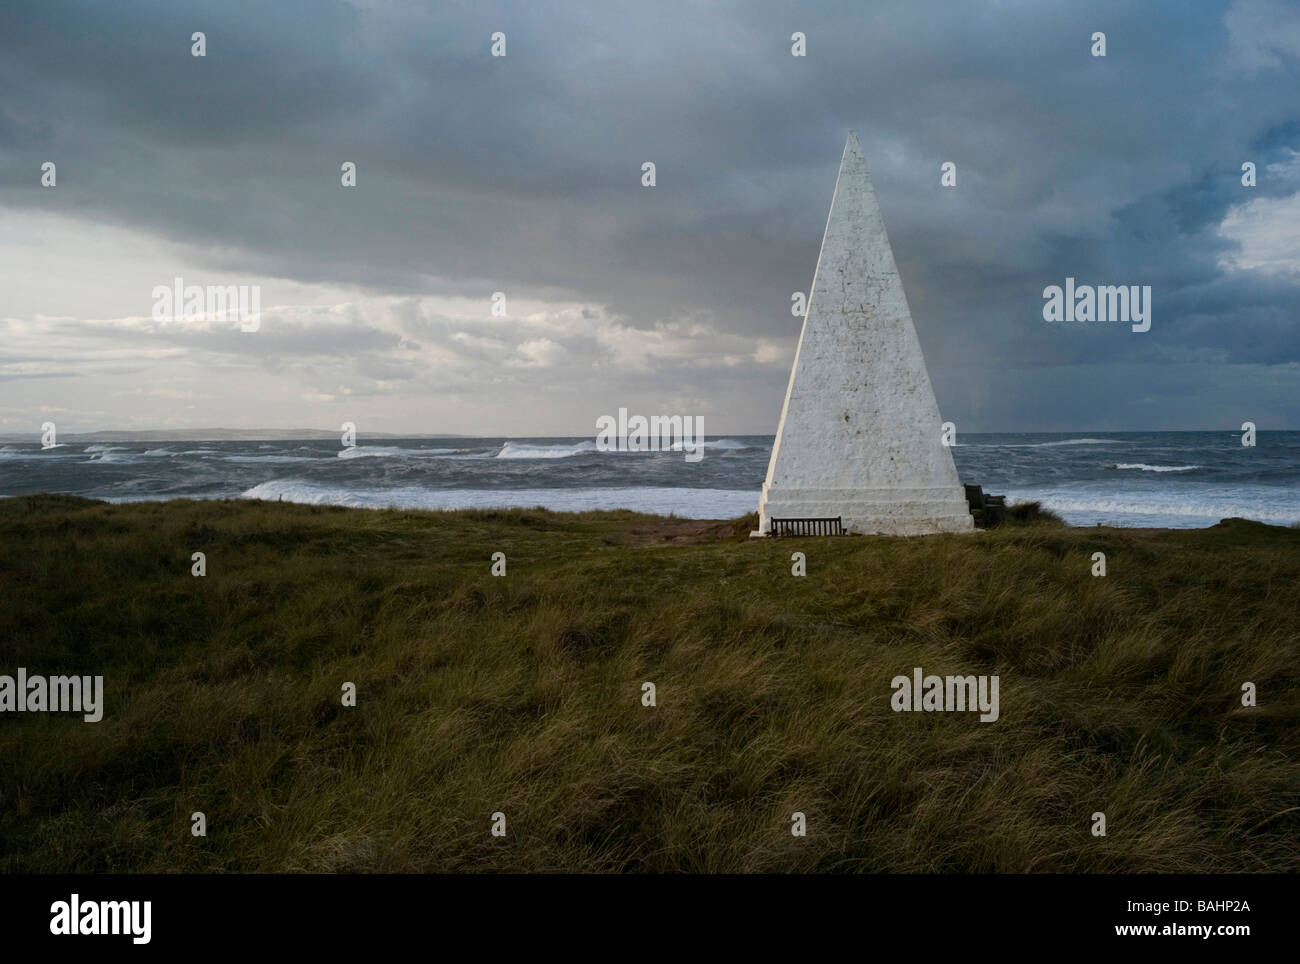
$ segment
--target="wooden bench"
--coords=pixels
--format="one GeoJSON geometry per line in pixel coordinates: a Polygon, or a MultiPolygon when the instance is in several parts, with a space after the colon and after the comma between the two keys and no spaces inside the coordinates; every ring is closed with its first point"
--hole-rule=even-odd
{"type": "Polygon", "coordinates": [[[780,519],[770,519],[770,535],[775,537],[788,536],[837,536],[846,534],[842,525],[842,517],[828,518],[780,519]]]}
{"type": "Polygon", "coordinates": [[[975,519],[977,527],[984,528],[989,528],[997,525],[1004,521],[1006,509],[1004,495],[985,494],[979,485],[965,485],[964,489],[970,510],[975,519]]]}

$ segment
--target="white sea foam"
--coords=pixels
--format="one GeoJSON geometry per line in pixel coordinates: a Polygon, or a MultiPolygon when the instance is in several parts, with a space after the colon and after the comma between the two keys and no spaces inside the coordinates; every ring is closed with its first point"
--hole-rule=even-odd
{"type": "Polygon", "coordinates": [[[312,504],[378,508],[445,509],[474,508],[529,508],[539,506],[557,511],[576,511],[626,509],[647,513],[700,519],[733,518],[754,511],[759,497],[758,490],[728,490],[666,487],[541,489],[468,489],[444,490],[409,487],[382,489],[346,489],[293,479],[281,479],[262,483],[241,493],[244,498],[312,504]]]}
{"type": "Polygon", "coordinates": [[[1026,448],[1054,447],[1080,445],[1127,444],[1124,440],[1099,439],[1093,438],[1072,439],[1032,443],[1013,443],[987,442],[965,443],[973,447],[1026,448]]]}
{"type": "Polygon", "coordinates": [[[408,455],[410,450],[406,450],[395,446],[351,446],[343,448],[337,453],[337,457],[343,459],[349,459],[367,457],[402,457],[408,455]]]}
{"type": "Polygon", "coordinates": [[[564,458],[598,451],[594,441],[585,441],[574,444],[562,445],[538,445],[507,441],[495,458],[502,459],[545,459],[564,458]]]}
{"type": "Polygon", "coordinates": [[[1070,445],[1115,444],[1123,444],[1118,440],[1086,438],[1033,443],[1031,447],[1050,447],[1070,445]]]}
{"type": "Polygon", "coordinates": [[[124,447],[112,447],[90,454],[89,460],[78,464],[138,464],[150,453],[130,450],[124,447]]]}
{"type": "Polygon", "coordinates": [[[121,446],[116,446],[100,444],[93,444],[88,446],[84,450],[86,453],[97,452],[105,453],[103,452],[127,451],[127,447],[121,446]]]}
{"type": "Polygon", "coordinates": [[[1168,472],[1181,472],[1192,471],[1203,468],[1203,466],[1197,465],[1173,466],[1155,466],[1142,463],[1119,463],[1115,467],[1120,470],[1137,470],[1161,473],[1168,472]]]}
{"type": "Polygon", "coordinates": [[[446,458],[482,458],[489,457],[487,453],[476,455],[465,455],[472,450],[455,448],[427,449],[414,449],[397,446],[356,446],[344,448],[337,453],[337,458],[350,459],[368,457],[431,459],[446,458]]]}
{"type": "Polygon", "coordinates": [[[1289,525],[1300,521],[1300,500],[1291,490],[1260,485],[1222,486],[1185,483],[1171,488],[1115,491],[1077,488],[1052,489],[1044,488],[1013,490],[1006,493],[1008,502],[1039,501],[1044,507],[1060,514],[1067,523],[1074,525],[1114,525],[1194,528],[1212,525],[1222,519],[1236,517],[1278,525],[1289,525]]]}
{"type": "MultiPolygon", "coordinates": [[[[741,450],[753,447],[747,443],[732,439],[725,438],[713,440],[706,440],[701,443],[705,448],[713,448],[721,450],[741,450]]],[[[682,451],[682,442],[679,440],[672,443],[671,450],[676,452],[682,451]]]]}
{"type": "MultiPolygon", "coordinates": [[[[570,444],[542,445],[523,442],[507,441],[495,457],[503,459],[555,459],[600,452],[594,441],[584,441],[570,444]]],[[[704,440],[703,447],[721,450],[741,450],[751,448],[750,444],[733,439],[704,440]]],[[[683,448],[682,440],[677,440],[657,451],[681,452],[683,448]]],[[[628,451],[625,446],[619,449],[612,448],[600,454],[646,454],[642,452],[628,451]]]]}

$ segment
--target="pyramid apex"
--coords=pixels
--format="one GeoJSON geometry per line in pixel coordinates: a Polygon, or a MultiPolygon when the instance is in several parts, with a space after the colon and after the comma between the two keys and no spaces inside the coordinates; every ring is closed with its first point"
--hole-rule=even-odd
{"type": "Polygon", "coordinates": [[[862,152],[856,130],[849,130],[841,160],[840,172],[842,175],[849,171],[851,177],[870,179],[866,160],[862,152]]]}

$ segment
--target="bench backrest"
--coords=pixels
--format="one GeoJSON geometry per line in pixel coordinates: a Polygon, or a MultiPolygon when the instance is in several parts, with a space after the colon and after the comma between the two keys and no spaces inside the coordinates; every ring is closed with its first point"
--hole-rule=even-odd
{"type": "Polygon", "coordinates": [[[771,519],[770,532],[772,536],[808,536],[845,535],[842,523],[842,516],[833,518],[771,519]]]}

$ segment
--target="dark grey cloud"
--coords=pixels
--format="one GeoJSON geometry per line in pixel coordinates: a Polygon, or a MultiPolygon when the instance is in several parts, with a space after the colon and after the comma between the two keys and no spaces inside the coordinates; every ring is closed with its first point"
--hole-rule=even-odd
{"type": "MultiPolygon", "coordinates": [[[[1217,229],[1232,208],[1252,199],[1286,199],[1300,191],[1300,53],[1270,19],[1298,15],[1282,2],[924,3],[396,4],[290,0],[227,3],[50,1],[0,10],[0,207],[43,210],[56,202],[33,187],[42,160],[59,162],[58,207],[83,219],[134,228],[202,250],[213,267],[299,281],[357,285],[376,294],[549,297],[592,304],[646,332],[672,319],[708,317],[720,333],[760,340],[794,335],[790,292],[809,288],[845,131],[859,129],[944,412],[969,430],[1089,426],[1126,411],[1132,428],[1218,425],[1224,404],[1269,406],[1277,421],[1300,427],[1300,391],[1278,403],[1279,385],[1298,387],[1300,275],[1224,268],[1239,246],[1217,229]],[[1138,336],[1120,328],[1062,329],[1041,321],[1042,288],[1069,275],[1084,283],[1152,284],[1156,301],[1152,331],[1138,336]],[[1240,164],[1250,159],[1261,171],[1254,193],[1240,186],[1240,164]],[[337,186],[342,161],[359,164],[357,189],[337,186]],[[958,188],[939,187],[939,164],[958,164],[958,188]],[[489,57],[489,36],[506,32],[508,57],[489,57]],[[1089,56],[1089,36],[1106,31],[1108,57],[1089,56]],[[207,58],[189,56],[192,31],[207,33],[207,58]],[[656,162],[658,187],[640,187],[640,164],[656,162]],[[808,57],[790,57],[790,34],[807,34],[808,57]]],[[[678,359],[651,361],[642,374],[675,394],[750,393],[756,430],[774,427],[786,375],[778,366],[743,366],[702,376],[678,359]]],[[[415,377],[389,337],[360,325],[353,335],[279,328],[260,347],[285,363],[324,343],[358,354],[358,371],[383,380],[415,377]]],[[[409,335],[492,361],[493,349],[454,338],[464,326],[411,315],[409,335]]],[[[557,334],[559,349],[600,362],[601,353],[557,334]]]]}

